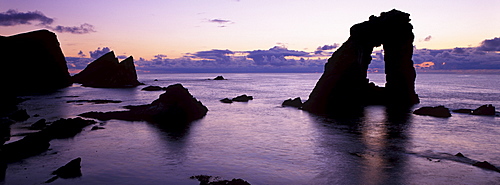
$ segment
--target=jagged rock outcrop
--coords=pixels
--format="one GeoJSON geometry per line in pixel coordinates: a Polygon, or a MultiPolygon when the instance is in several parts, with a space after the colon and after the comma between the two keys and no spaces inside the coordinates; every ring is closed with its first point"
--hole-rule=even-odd
{"type": "Polygon", "coordinates": [[[287,107],[286,106],[299,108],[302,107],[303,104],[301,98],[299,97],[292,99],[291,98],[284,101],[282,104],[283,107],[287,107]]]}
{"type": "Polygon", "coordinates": [[[105,88],[119,88],[134,87],[142,84],[137,79],[137,75],[136,70],[134,64],[133,57],[131,56],[124,60],[119,62],[115,55],[113,51],[111,51],[102,56],[88,65],[84,70],[77,74],[71,77],[73,82],[82,84],[83,86],[105,88]]]}
{"type": "Polygon", "coordinates": [[[88,112],[79,115],[81,116],[103,120],[116,119],[132,121],[139,121],[143,120],[158,123],[170,125],[177,124],[184,124],[204,117],[208,110],[202,103],[194,98],[189,92],[189,91],[180,84],[175,84],[167,87],[164,93],[160,95],[159,99],[153,101],[151,104],[135,106],[125,106],[130,110],[126,111],[102,112],[88,112]]]}
{"type": "Polygon", "coordinates": [[[413,45],[414,36],[412,32],[413,27],[409,22],[409,14],[396,10],[392,10],[388,12],[382,12],[379,17],[375,16],[370,16],[369,20],[352,26],[350,30],[350,37],[331,57],[326,64],[324,72],[302,108],[307,111],[314,113],[331,115],[358,112],[363,106],[376,104],[404,106],[410,106],[419,102],[418,96],[414,90],[414,83],[416,76],[412,61],[413,45]],[[386,80],[385,87],[377,87],[367,79],[367,70],[372,58],[371,55],[374,47],[380,46],[383,45],[384,53],[386,80]]]}
{"type": "Polygon", "coordinates": [[[0,55],[2,59],[0,63],[0,84],[9,91],[4,91],[2,96],[5,96],[5,93],[10,93],[16,95],[27,93],[50,91],[71,85],[70,77],[64,56],[60,47],[56,34],[47,30],[39,30],[37,31],[29,32],[6,37],[0,35],[0,55]]]}

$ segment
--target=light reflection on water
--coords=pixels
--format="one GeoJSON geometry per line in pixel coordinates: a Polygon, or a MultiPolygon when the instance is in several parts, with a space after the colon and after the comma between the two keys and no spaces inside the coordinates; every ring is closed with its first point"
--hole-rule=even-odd
{"type": "MultiPolygon", "coordinates": [[[[82,157],[82,177],[75,179],[58,179],[53,184],[199,184],[188,176],[203,174],[220,176],[226,179],[241,178],[253,184],[414,184],[475,183],[482,184],[500,181],[498,173],[484,170],[464,164],[445,160],[435,162],[413,154],[426,151],[453,153],[461,152],[474,159],[485,160],[500,166],[499,118],[455,114],[449,119],[410,115],[388,114],[384,107],[378,106],[367,107],[363,118],[343,120],[320,117],[296,109],[280,107],[282,100],[299,96],[305,100],[321,74],[223,74],[228,80],[218,81],[206,80],[220,74],[166,74],[162,75],[142,75],[140,81],[150,85],[167,86],[176,83],[181,83],[210,110],[205,118],[192,123],[185,128],[175,130],[150,123],[113,120],[105,122],[104,130],[92,131],[88,128],[73,139],[51,141],[51,151],[8,166],[4,184],[31,184],[43,182],[51,177],[50,172],[74,158],[82,157]],[[245,103],[222,104],[218,99],[235,97],[242,94],[254,96],[255,100],[245,103]]],[[[28,125],[41,118],[48,118],[51,122],[59,117],[71,117],[90,110],[99,111],[122,110],[120,106],[146,104],[157,98],[161,92],[140,91],[141,87],[129,89],[99,89],[73,86],[52,94],[34,97],[21,105],[30,108],[29,114],[40,114],[40,118],[31,118],[21,125],[28,125]],[[123,100],[118,104],[69,104],[65,101],[77,99],[102,99],[123,100]]],[[[488,85],[490,76],[461,78],[452,75],[444,76],[426,74],[418,76],[417,91],[422,99],[422,106],[443,104],[455,108],[474,108],[487,102],[500,106],[500,91],[498,87],[488,85]],[[477,83],[477,92],[467,79],[477,83]],[[458,87],[467,87],[463,92],[458,87]],[[453,97],[453,101],[445,100],[453,97]]],[[[370,79],[378,84],[384,84],[383,74],[369,74],[370,79]]],[[[22,132],[20,127],[13,131],[22,132]]]]}

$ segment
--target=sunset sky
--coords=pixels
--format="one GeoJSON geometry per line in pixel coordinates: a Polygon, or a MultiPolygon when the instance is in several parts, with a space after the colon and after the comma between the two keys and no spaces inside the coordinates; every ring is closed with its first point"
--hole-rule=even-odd
{"type": "Polygon", "coordinates": [[[366,0],[332,1],[310,0],[306,1],[278,0],[145,0],[138,1],[126,0],[89,0],[85,1],[63,0],[0,0],[0,13],[4,16],[0,20],[0,35],[5,36],[40,29],[48,29],[57,33],[65,56],[78,56],[79,50],[87,55],[98,48],[109,47],[118,55],[132,55],[136,58],[142,57],[148,59],[158,54],[166,55],[170,58],[180,57],[188,53],[216,49],[236,51],[245,51],[271,48],[275,46],[283,46],[289,49],[312,52],[319,46],[345,42],[349,35],[349,28],[354,24],[366,21],[370,15],[376,15],[394,8],[411,14],[411,22],[414,26],[415,40],[414,45],[419,48],[441,49],[459,47],[477,47],[481,41],[499,36],[500,24],[500,0],[428,0],[412,1],[388,0],[370,1],[366,0]],[[39,15],[35,18],[24,22],[4,22],[13,16],[29,13],[39,15]]]}

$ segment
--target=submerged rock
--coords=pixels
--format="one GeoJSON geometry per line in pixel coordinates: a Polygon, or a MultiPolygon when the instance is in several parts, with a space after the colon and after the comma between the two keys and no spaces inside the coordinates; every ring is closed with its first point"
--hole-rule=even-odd
{"type": "Polygon", "coordinates": [[[283,107],[287,106],[299,108],[302,107],[302,102],[300,98],[301,97],[298,97],[292,100],[291,98],[284,101],[282,104],[283,107]]]}
{"type": "Polygon", "coordinates": [[[111,88],[119,88],[134,87],[142,84],[137,79],[136,69],[134,64],[133,57],[131,56],[119,63],[113,51],[112,51],[97,59],[88,65],[84,70],[77,74],[72,77],[73,82],[83,84],[81,85],[90,87],[111,88]]]}
{"type": "Polygon", "coordinates": [[[180,84],[177,84],[168,86],[164,93],[156,100],[154,100],[151,104],[135,106],[126,106],[125,108],[130,109],[127,111],[101,112],[89,112],[80,114],[80,116],[99,119],[100,120],[116,119],[132,121],[138,121],[142,120],[168,124],[185,123],[200,119],[205,116],[208,110],[202,103],[194,98],[189,92],[189,91],[180,84]]]}
{"type": "Polygon", "coordinates": [[[351,27],[349,39],[339,48],[334,53],[325,65],[325,69],[323,74],[316,84],[308,99],[302,106],[303,110],[318,114],[337,115],[355,112],[361,110],[363,106],[377,104],[408,107],[420,102],[418,96],[415,92],[414,84],[416,75],[412,59],[414,34],[412,32],[413,26],[408,22],[410,21],[409,14],[396,10],[392,10],[388,12],[382,12],[379,17],[375,16],[370,16],[369,20],[355,25],[351,27]],[[383,44],[385,65],[386,81],[385,87],[378,87],[373,84],[370,84],[367,78],[367,69],[372,59],[371,55],[374,47],[379,46],[383,44]]]}
{"type": "Polygon", "coordinates": [[[500,169],[499,169],[488,162],[486,161],[482,161],[484,162],[477,162],[472,165],[478,167],[485,169],[492,170],[498,172],[500,172],[500,169]]]}
{"type": "Polygon", "coordinates": [[[414,111],[413,114],[420,115],[425,115],[437,117],[446,118],[451,117],[450,110],[447,108],[441,105],[442,106],[430,107],[422,107],[414,111]]]}
{"type": "Polygon", "coordinates": [[[5,96],[6,93],[15,95],[27,93],[51,91],[71,85],[70,77],[64,56],[60,47],[56,34],[47,30],[39,30],[7,37],[0,36],[0,56],[2,56],[0,71],[0,83],[2,87],[10,91],[4,91],[2,96],[5,96]]]}

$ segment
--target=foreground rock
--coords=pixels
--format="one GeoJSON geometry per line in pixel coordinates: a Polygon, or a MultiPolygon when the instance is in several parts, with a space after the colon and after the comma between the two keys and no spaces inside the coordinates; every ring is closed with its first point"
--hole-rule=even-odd
{"type": "Polygon", "coordinates": [[[81,158],[79,157],[77,158],[72,160],[65,165],[52,172],[52,175],[56,175],[56,176],[46,181],[45,183],[50,183],[54,181],[58,178],[64,178],[62,179],[73,178],[82,177],[81,168],[81,158]]]}
{"type": "Polygon", "coordinates": [[[424,115],[437,117],[446,118],[451,117],[450,110],[447,108],[443,106],[438,106],[434,107],[422,107],[414,111],[413,114],[420,115],[424,115]]]}
{"type": "Polygon", "coordinates": [[[0,36],[0,55],[2,58],[0,61],[0,84],[9,91],[3,91],[3,97],[6,93],[16,95],[27,93],[50,91],[71,85],[70,77],[64,56],[60,47],[56,34],[47,30],[40,30],[7,37],[0,36]]]}
{"type": "Polygon", "coordinates": [[[350,37],[331,57],[326,64],[324,72],[302,108],[307,111],[318,114],[337,115],[347,114],[360,111],[363,106],[377,104],[407,107],[419,103],[419,98],[414,89],[414,83],[416,76],[412,61],[413,45],[414,36],[412,32],[413,26],[408,22],[410,21],[409,14],[396,10],[392,10],[388,12],[382,12],[379,17],[374,16],[370,16],[369,20],[352,26],[350,30],[350,37]],[[385,87],[377,87],[367,79],[367,69],[372,59],[371,55],[374,47],[379,46],[383,44],[385,65],[386,81],[385,87]]]}
{"type": "Polygon", "coordinates": [[[194,98],[189,92],[189,91],[180,84],[177,84],[168,86],[164,93],[156,100],[154,100],[151,104],[135,106],[126,106],[125,108],[130,109],[127,111],[103,112],[89,112],[81,114],[80,116],[99,119],[100,120],[116,119],[132,121],[141,121],[141,120],[167,124],[185,123],[188,122],[203,118],[206,114],[208,110],[202,103],[194,98]]]}
{"type": "Polygon", "coordinates": [[[80,118],[60,119],[47,126],[46,128],[40,131],[26,136],[22,139],[11,143],[6,144],[1,147],[1,153],[6,161],[15,161],[39,154],[45,151],[49,148],[50,144],[50,140],[55,139],[60,139],[69,138],[73,137],[82,131],[83,128],[89,125],[95,124],[96,122],[92,120],[85,120],[80,118]]]}
{"type": "Polygon", "coordinates": [[[72,77],[73,82],[82,84],[83,86],[105,88],[119,88],[134,87],[142,84],[137,79],[136,69],[134,64],[133,57],[131,56],[119,63],[113,51],[111,51],[89,64],[84,70],[77,74],[72,77]]]}
{"type": "Polygon", "coordinates": [[[291,98],[284,101],[282,104],[283,107],[287,106],[299,108],[302,107],[303,104],[300,98],[301,97],[298,97],[292,100],[291,98]]]}

